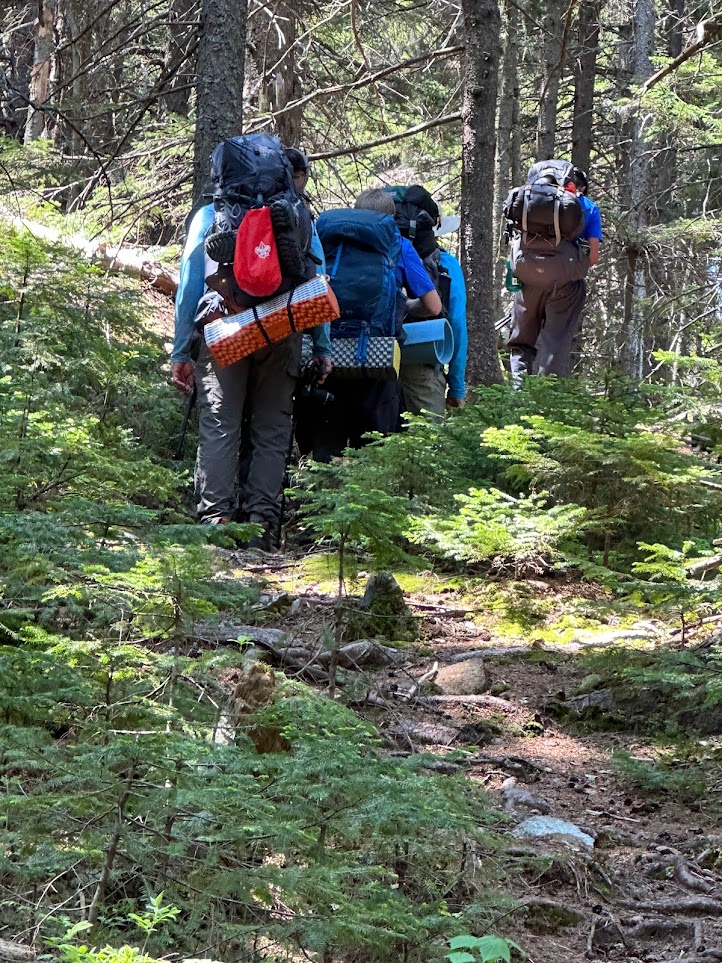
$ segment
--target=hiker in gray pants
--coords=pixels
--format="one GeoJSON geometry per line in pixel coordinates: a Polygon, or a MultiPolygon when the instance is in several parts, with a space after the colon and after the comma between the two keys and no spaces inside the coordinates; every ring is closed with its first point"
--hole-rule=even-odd
{"type": "Polygon", "coordinates": [[[204,342],[195,366],[199,408],[199,442],[195,473],[198,513],[203,523],[210,524],[226,521],[234,514],[238,473],[239,447],[244,407],[247,398],[253,399],[248,422],[250,457],[240,510],[244,519],[261,524],[267,532],[277,517],[279,496],[283,480],[291,427],[294,388],[300,372],[301,335],[294,335],[284,341],[260,349],[250,356],[225,368],[219,368],[212,360],[204,342]]]}
{"type": "Polygon", "coordinates": [[[510,365],[512,378],[516,383],[523,374],[555,375],[568,378],[571,371],[571,349],[573,340],[579,329],[586,295],[586,282],[582,279],[548,290],[527,285],[515,294],[512,310],[512,323],[511,334],[507,344],[510,349],[510,365]],[[540,334],[543,340],[543,348],[540,352],[538,369],[534,368],[540,334]]]}

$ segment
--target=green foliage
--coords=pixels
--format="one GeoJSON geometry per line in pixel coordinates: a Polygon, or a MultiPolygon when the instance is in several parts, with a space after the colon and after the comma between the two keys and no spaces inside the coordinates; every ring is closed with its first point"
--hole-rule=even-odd
{"type": "Polygon", "coordinates": [[[697,765],[695,761],[684,758],[685,752],[668,750],[661,752],[658,760],[641,759],[624,750],[619,749],[614,753],[613,762],[615,769],[627,780],[635,784],[646,792],[655,795],[664,794],[676,797],[688,802],[693,802],[703,797],[707,789],[707,778],[703,768],[697,765]]]}
{"type": "MultiPolygon", "coordinates": [[[[259,755],[241,735],[237,745],[211,742],[217,697],[212,671],[204,660],[177,659],[129,646],[93,646],[36,636],[31,646],[0,650],[3,724],[0,769],[6,785],[0,809],[5,841],[0,870],[12,891],[34,884],[40,893],[50,873],[64,895],[65,911],[75,903],[73,880],[95,893],[105,865],[111,891],[124,893],[123,904],[132,919],[143,896],[141,880],[154,881],[182,911],[176,936],[192,948],[217,939],[217,926],[228,946],[239,948],[255,933],[307,949],[369,947],[379,959],[393,958],[392,945],[400,940],[417,959],[432,955],[433,941],[457,925],[447,900],[461,873],[459,855],[465,845],[483,846],[488,815],[482,798],[468,782],[416,774],[423,759],[391,760],[379,756],[373,731],[340,705],[312,697],[301,687],[287,687],[282,698],[257,716],[255,724],[280,730],[291,745],[290,752],[259,755]]],[[[110,911],[103,911],[98,924],[101,939],[127,930],[110,911]]],[[[56,914],[43,897],[38,908],[53,927],[56,914]]],[[[161,948],[149,926],[148,947],[161,948]]]]}
{"type": "Polygon", "coordinates": [[[555,557],[563,540],[579,538],[583,531],[584,509],[568,504],[549,507],[548,499],[545,495],[513,496],[493,489],[471,489],[468,495],[459,494],[454,497],[459,507],[457,513],[452,515],[423,517],[412,521],[409,537],[413,543],[435,545],[443,556],[470,562],[478,562],[499,560],[519,565],[539,557],[555,557]]]}
{"type": "Polygon", "coordinates": [[[503,385],[478,391],[478,399],[442,424],[413,417],[403,433],[376,441],[330,468],[313,470],[309,486],[314,507],[306,510],[325,521],[314,530],[338,536],[343,525],[359,525],[355,544],[386,555],[404,540],[451,561],[470,563],[520,564],[525,559],[565,560],[601,572],[652,577],[642,545],[663,544],[670,552],[702,557],[722,525],[722,490],[711,481],[709,464],[682,450],[675,421],[670,427],[666,414],[686,403],[688,393],[612,380],[602,386],[528,378],[520,392],[503,385]]]}
{"type": "Polygon", "coordinates": [[[462,935],[453,938],[448,942],[452,952],[447,953],[445,958],[452,963],[501,963],[499,962],[510,963],[512,950],[516,950],[521,956],[527,956],[515,942],[490,935],[475,937],[468,935],[462,935]]]}
{"type": "Polygon", "coordinates": [[[368,550],[380,561],[399,555],[394,541],[402,535],[407,516],[407,505],[404,499],[365,483],[363,462],[353,455],[346,463],[322,464],[312,463],[304,477],[304,486],[300,493],[303,502],[302,512],[316,536],[330,541],[338,547],[338,577],[340,594],[344,579],[344,564],[346,552],[355,548],[368,550]]]}
{"type": "Polygon", "coordinates": [[[42,245],[28,233],[20,234],[9,229],[0,238],[0,345],[4,362],[0,376],[0,438],[3,454],[3,470],[0,480],[0,510],[55,507],[66,496],[113,502],[128,500],[151,508],[177,501],[180,478],[177,469],[166,461],[172,450],[174,423],[180,416],[159,369],[160,343],[143,327],[141,301],[128,283],[105,279],[101,272],[85,265],[62,248],[42,245]]]}

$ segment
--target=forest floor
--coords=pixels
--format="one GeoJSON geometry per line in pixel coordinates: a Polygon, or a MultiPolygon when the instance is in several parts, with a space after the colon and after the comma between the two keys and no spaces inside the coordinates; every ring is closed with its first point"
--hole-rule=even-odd
{"type": "MultiPolygon", "coordinates": [[[[705,963],[722,960],[722,770],[713,751],[703,772],[679,757],[667,769],[654,767],[670,750],[672,739],[641,725],[648,708],[640,688],[637,712],[625,727],[624,714],[615,710],[599,669],[600,652],[622,665],[628,653],[681,644],[663,623],[620,606],[600,587],[559,575],[522,581],[445,578],[428,572],[396,575],[420,629],[417,643],[359,644],[341,662],[338,696],[378,727],[387,752],[402,755],[419,752],[434,754],[429,771],[462,772],[481,784],[501,816],[505,847],[476,861],[478,876],[494,875],[520,905],[499,917],[494,932],[515,939],[535,963],[569,963],[577,960],[705,963]],[[525,827],[556,830],[551,836],[524,836],[525,827]],[[539,824],[539,816],[562,820],[571,826],[539,824]],[[484,858],[494,861],[494,874],[485,873],[484,858]]],[[[335,591],[332,555],[273,556],[240,552],[228,555],[231,566],[243,569],[262,590],[256,628],[247,633],[270,661],[324,689],[332,628],[335,591]]],[[[349,595],[362,594],[366,573],[356,572],[356,581],[347,583],[349,595]]],[[[713,736],[695,745],[717,747],[713,736]]]]}

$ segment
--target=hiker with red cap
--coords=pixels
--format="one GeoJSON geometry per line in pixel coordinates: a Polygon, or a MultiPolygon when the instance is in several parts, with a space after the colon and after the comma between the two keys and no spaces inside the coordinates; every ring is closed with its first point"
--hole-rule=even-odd
{"type": "Polygon", "coordinates": [[[579,330],[586,296],[586,277],[590,266],[597,261],[602,237],[601,220],[597,206],[578,190],[577,181],[586,189],[586,175],[566,160],[550,160],[537,163],[530,168],[525,185],[512,189],[503,205],[511,245],[509,261],[512,273],[517,282],[511,313],[511,334],[508,342],[512,379],[517,385],[524,374],[568,376],[571,370],[571,352],[573,341],[579,330]]]}

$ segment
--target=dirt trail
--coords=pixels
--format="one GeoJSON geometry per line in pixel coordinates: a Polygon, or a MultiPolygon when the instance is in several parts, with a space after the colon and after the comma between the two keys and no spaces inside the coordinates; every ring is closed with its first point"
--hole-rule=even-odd
{"type": "MultiPolygon", "coordinates": [[[[577,651],[530,642],[510,645],[495,635],[494,618],[473,620],[465,608],[469,602],[451,592],[441,595],[407,592],[405,597],[420,620],[421,643],[402,650],[395,664],[358,666],[363,694],[355,698],[354,707],[377,725],[391,753],[432,752],[438,771],[464,771],[483,786],[495,806],[506,815],[510,849],[498,859],[520,907],[500,919],[497,931],[518,941],[534,963],[569,963],[576,960],[705,963],[722,960],[722,829],[716,816],[719,799],[702,799],[689,806],[664,791],[653,794],[635,787],[613,762],[615,750],[626,750],[636,757],[654,758],[655,746],[632,732],[584,729],[577,718],[559,715],[552,710],[576,691],[589,671],[577,651]],[[564,836],[530,838],[514,835],[517,826],[535,815],[564,820],[584,835],[581,840],[564,836]],[[444,761],[450,752],[463,747],[470,753],[465,763],[444,761]],[[449,686],[473,693],[446,699],[441,691],[449,686]],[[488,653],[460,663],[464,652],[488,653]],[[440,691],[439,678],[448,678],[440,691]]],[[[301,600],[281,615],[270,614],[267,623],[312,646],[321,622],[329,620],[333,598],[322,583],[294,578],[292,561],[282,561],[274,574],[271,561],[258,574],[301,600]]]]}

